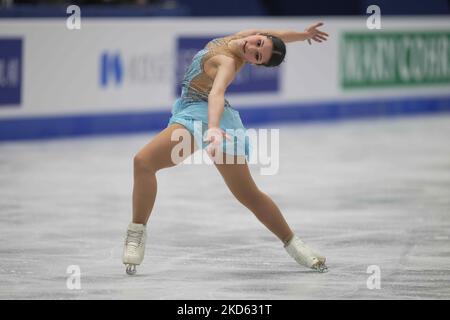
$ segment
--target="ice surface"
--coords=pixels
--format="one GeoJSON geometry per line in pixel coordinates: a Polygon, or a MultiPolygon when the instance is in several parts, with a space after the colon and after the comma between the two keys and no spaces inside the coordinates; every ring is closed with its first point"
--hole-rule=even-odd
{"type": "Polygon", "coordinates": [[[329,273],[321,274],[302,268],[289,257],[278,240],[258,222],[256,218],[231,195],[215,167],[211,165],[181,165],[158,172],[158,195],[149,224],[146,257],[136,276],[127,276],[121,258],[124,234],[131,215],[132,157],[155,133],[146,134],[0,144],[0,299],[332,299],[450,299],[450,115],[435,116],[294,125],[270,124],[269,128],[280,128],[280,169],[277,175],[262,176],[257,165],[250,166],[255,181],[278,205],[291,226],[303,240],[327,256],[329,273]],[[69,290],[66,286],[68,265],[78,265],[81,270],[81,290],[69,290]],[[368,290],[366,283],[368,278],[367,267],[377,264],[381,271],[381,289],[368,290]]]}

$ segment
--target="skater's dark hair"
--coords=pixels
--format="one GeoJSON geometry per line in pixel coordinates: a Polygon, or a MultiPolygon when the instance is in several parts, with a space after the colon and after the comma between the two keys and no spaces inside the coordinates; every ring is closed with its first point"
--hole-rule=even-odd
{"type": "Polygon", "coordinates": [[[286,53],[286,47],[284,42],[278,37],[268,34],[262,34],[264,35],[269,39],[272,41],[273,46],[272,50],[272,54],[269,60],[265,63],[260,65],[268,67],[275,67],[280,65],[284,60],[286,53]]]}

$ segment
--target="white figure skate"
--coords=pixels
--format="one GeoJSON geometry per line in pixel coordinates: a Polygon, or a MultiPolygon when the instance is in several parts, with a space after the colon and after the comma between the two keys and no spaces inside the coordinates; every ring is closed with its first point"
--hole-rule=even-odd
{"type": "Polygon", "coordinates": [[[326,258],[321,255],[306,245],[301,239],[295,236],[284,246],[289,255],[295,259],[298,263],[304,266],[315,270],[322,273],[329,271],[325,264],[326,258]]]}
{"type": "Polygon", "coordinates": [[[144,258],[145,251],[146,233],[146,229],[145,225],[141,224],[136,224],[131,222],[128,227],[124,246],[123,257],[123,262],[126,266],[126,273],[133,276],[136,272],[136,265],[140,265],[144,258]]]}

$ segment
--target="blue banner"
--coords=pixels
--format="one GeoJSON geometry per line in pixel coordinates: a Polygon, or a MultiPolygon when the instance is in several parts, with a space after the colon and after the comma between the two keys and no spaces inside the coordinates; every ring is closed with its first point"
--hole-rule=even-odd
{"type": "Polygon", "coordinates": [[[20,106],[21,102],[22,67],[22,39],[18,38],[6,38],[0,39],[0,107],[8,105],[20,106]]]}

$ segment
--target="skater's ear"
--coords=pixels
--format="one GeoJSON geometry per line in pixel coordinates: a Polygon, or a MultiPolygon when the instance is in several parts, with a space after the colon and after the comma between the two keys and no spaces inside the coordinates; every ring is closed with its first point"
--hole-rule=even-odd
{"type": "Polygon", "coordinates": [[[279,66],[284,60],[286,53],[286,46],[284,42],[278,37],[271,35],[266,35],[266,37],[272,41],[272,53],[270,59],[265,63],[261,65],[268,67],[272,67],[279,66]]]}

